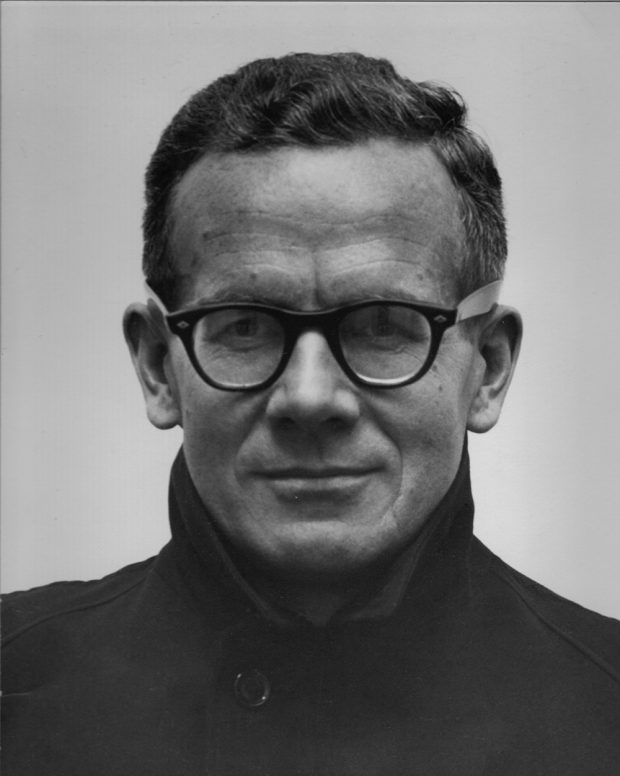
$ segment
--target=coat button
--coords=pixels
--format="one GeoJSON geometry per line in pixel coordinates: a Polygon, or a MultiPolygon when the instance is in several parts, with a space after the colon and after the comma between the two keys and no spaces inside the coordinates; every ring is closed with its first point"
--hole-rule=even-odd
{"type": "Polygon", "coordinates": [[[252,669],[238,674],[234,683],[234,689],[235,695],[240,704],[248,708],[256,708],[264,705],[270,696],[271,688],[269,680],[260,672],[256,669],[252,669]]]}

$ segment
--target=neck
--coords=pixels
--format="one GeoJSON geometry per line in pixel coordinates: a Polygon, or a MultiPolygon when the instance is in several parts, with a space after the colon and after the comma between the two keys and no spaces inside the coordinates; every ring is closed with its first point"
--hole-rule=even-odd
{"type": "Polygon", "coordinates": [[[308,578],[292,573],[284,574],[258,567],[246,558],[238,555],[228,544],[226,548],[236,566],[258,595],[278,607],[303,618],[317,626],[324,625],[342,611],[351,608],[355,601],[361,600],[379,587],[392,566],[393,559],[383,559],[372,566],[343,577],[334,578],[326,574],[318,574],[308,578]]]}
{"type": "Polygon", "coordinates": [[[363,584],[334,587],[319,587],[311,585],[284,583],[258,575],[251,578],[252,583],[260,596],[272,601],[287,610],[304,618],[314,625],[321,626],[333,619],[336,614],[346,608],[363,590],[363,584]]]}

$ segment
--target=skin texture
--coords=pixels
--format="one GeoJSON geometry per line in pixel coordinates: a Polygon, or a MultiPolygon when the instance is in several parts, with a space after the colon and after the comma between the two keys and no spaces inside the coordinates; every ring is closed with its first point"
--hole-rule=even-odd
{"type": "MultiPolygon", "coordinates": [[[[345,586],[375,565],[388,562],[412,540],[450,486],[459,465],[466,429],[483,433],[495,424],[512,374],[520,338],[520,320],[515,312],[502,307],[469,326],[458,325],[447,330],[432,370],[416,384],[386,391],[353,385],[339,368],[321,335],[311,329],[302,334],[284,374],[267,390],[247,394],[219,391],[204,383],[193,369],[178,338],[165,333],[153,308],[133,304],[125,315],[125,331],[152,423],[160,428],[183,426],[186,461],[198,492],[223,534],[270,578],[282,581],[305,609],[318,600],[335,608],[345,586]]],[[[267,152],[204,157],[189,170],[176,189],[171,247],[180,278],[180,308],[203,301],[226,299],[261,302],[299,310],[320,310],[365,299],[392,298],[457,306],[455,268],[462,259],[463,234],[455,190],[446,171],[428,147],[384,140],[343,148],[288,148],[267,152]]]]}

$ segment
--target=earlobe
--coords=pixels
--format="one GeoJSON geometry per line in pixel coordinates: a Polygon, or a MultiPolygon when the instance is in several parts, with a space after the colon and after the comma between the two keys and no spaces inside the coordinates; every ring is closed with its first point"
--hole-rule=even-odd
{"type": "Polygon", "coordinates": [[[170,370],[167,364],[169,349],[165,333],[161,324],[153,319],[154,312],[145,305],[136,303],[128,306],[123,319],[123,330],[135,370],[143,392],[148,418],[155,427],[162,429],[168,429],[180,424],[181,416],[179,405],[171,378],[170,370]]]}
{"type": "Polygon", "coordinates": [[[477,390],[470,407],[467,426],[468,430],[477,433],[483,433],[489,430],[496,424],[514,372],[519,353],[522,336],[522,322],[520,314],[514,309],[502,306],[496,309],[491,319],[480,333],[478,345],[483,362],[483,373],[477,390]]]}

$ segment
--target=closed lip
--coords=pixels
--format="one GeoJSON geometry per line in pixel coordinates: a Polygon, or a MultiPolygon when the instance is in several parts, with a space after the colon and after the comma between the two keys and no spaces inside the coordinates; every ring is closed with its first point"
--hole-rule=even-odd
{"type": "Polygon", "coordinates": [[[349,478],[365,476],[376,470],[372,468],[333,467],[321,468],[289,467],[281,469],[270,469],[259,472],[260,475],[268,479],[293,480],[312,480],[329,479],[345,477],[349,478]]]}

